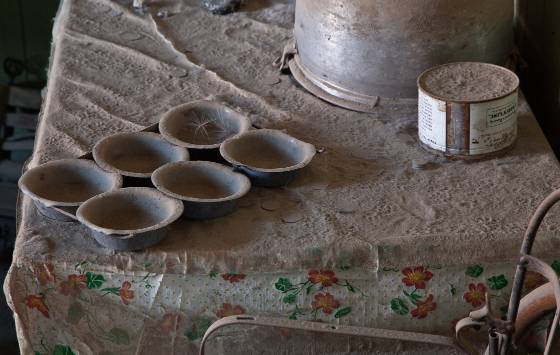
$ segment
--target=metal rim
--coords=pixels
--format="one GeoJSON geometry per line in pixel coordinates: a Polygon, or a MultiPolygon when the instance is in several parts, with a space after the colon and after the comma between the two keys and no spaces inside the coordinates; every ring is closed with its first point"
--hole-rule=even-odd
{"type": "Polygon", "coordinates": [[[186,162],[179,162],[169,163],[157,169],[152,175],[151,180],[154,186],[161,192],[167,195],[182,201],[197,203],[220,203],[239,199],[248,193],[251,187],[250,180],[244,175],[236,172],[222,164],[208,161],[190,161],[186,162]],[[213,171],[219,175],[233,177],[238,180],[239,184],[237,191],[221,198],[201,198],[189,196],[185,194],[181,194],[174,192],[162,181],[161,176],[167,169],[180,168],[186,169],[182,171],[186,176],[189,168],[200,168],[213,171]]]}
{"type": "Polygon", "coordinates": [[[300,140],[281,131],[272,129],[260,129],[258,130],[252,130],[244,133],[237,137],[227,139],[220,147],[220,154],[226,161],[235,167],[243,167],[255,172],[266,173],[284,173],[302,169],[310,163],[316,154],[316,150],[314,145],[300,140]],[[299,162],[293,165],[277,168],[261,168],[245,164],[232,157],[228,152],[228,146],[245,137],[256,136],[267,136],[276,136],[281,138],[287,142],[295,142],[303,153],[305,154],[304,158],[299,162]]]}
{"type": "Polygon", "coordinates": [[[59,166],[65,166],[72,167],[74,170],[82,168],[94,170],[110,181],[111,186],[106,192],[121,188],[123,183],[122,176],[116,173],[107,171],[98,166],[94,161],[82,159],[67,158],[69,159],[64,159],[54,160],[35,167],[28,170],[24,173],[18,181],[18,186],[25,195],[38,202],[47,208],[54,207],[77,207],[85,201],[58,201],[48,198],[43,197],[36,193],[32,187],[28,186],[27,181],[31,175],[46,169],[59,166]]]}
{"type": "Polygon", "coordinates": [[[417,86],[423,93],[437,100],[451,103],[464,104],[477,104],[500,100],[518,92],[520,84],[520,80],[516,73],[509,69],[498,65],[488,63],[468,62],[451,62],[428,69],[421,73],[417,80],[417,86]],[[472,64],[472,63],[484,65],[504,72],[516,79],[515,82],[515,88],[506,93],[492,98],[481,100],[459,100],[443,97],[432,92],[425,86],[425,77],[430,73],[434,71],[451,65],[464,64],[472,64]]]}
{"type": "Polygon", "coordinates": [[[158,123],[159,133],[169,142],[180,147],[203,150],[214,149],[218,149],[225,139],[218,143],[212,144],[197,144],[181,140],[175,136],[173,132],[171,132],[168,126],[168,122],[172,117],[175,114],[179,112],[186,112],[197,108],[218,109],[222,109],[228,113],[227,120],[238,121],[240,126],[238,132],[233,134],[226,138],[226,139],[236,137],[252,128],[250,119],[243,114],[221,103],[207,100],[199,100],[177,106],[166,112],[158,123]]]}
{"type": "Polygon", "coordinates": [[[82,204],[76,212],[77,219],[84,225],[90,229],[108,235],[115,235],[129,237],[133,237],[140,234],[161,229],[176,221],[182,215],[184,208],[183,203],[179,200],[166,195],[155,188],[143,187],[128,187],[106,192],[93,197],[82,204]],[[92,221],[84,215],[84,210],[97,201],[105,198],[108,196],[133,196],[137,198],[142,198],[163,203],[169,203],[171,211],[166,217],[151,225],[146,227],[135,229],[115,229],[108,227],[103,227],[92,221]]]}
{"type": "Polygon", "coordinates": [[[425,143],[421,141],[419,143],[422,148],[426,151],[432,154],[443,156],[448,159],[475,160],[483,160],[490,159],[502,156],[508,152],[514,149],[517,143],[517,138],[512,144],[506,147],[496,151],[484,153],[472,154],[467,154],[463,151],[460,150],[450,149],[446,147],[441,147],[441,150],[429,146],[425,143]]]}
{"type": "Polygon", "coordinates": [[[141,131],[139,132],[131,132],[117,133],[106,137],[96,143],[93,148],[92,153],[94,161],[104,170],[107,171],[120,174],[127,177],[146,178],[150,178],[153,172],[137,172],[124,170],[114,165],[110,160],[106,159],[105,155],[102,150],[103,146],[110,143],[116,139],[120,139],[123,137],[134,139],[143,139],[164,144],[168,151],[172,151],[176,156],[177,161],[190,161],[190,156],[187,148],[178,146],[168,141],[161,135],[154,132],[141,131]]]}
{"type": "Polygon", "coordinates": [[[315,76],[303,66],[297,53],[290,59],[288,63],[291,72],[295,80],[307,90],[316,96],[337,106],[356,111],[369,113],[374,112],[379,100],[379,96],[367,96],[348,91],[333,85],[315,76]]]}

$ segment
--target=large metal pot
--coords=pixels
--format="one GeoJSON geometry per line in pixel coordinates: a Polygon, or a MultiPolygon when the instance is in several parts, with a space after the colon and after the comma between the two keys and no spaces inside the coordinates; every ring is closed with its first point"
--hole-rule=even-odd
{"type": "Polygon", "coordinates": [[[417,96],[416,78],[425,70],[436,65],[454,61],[477,61],[504,64],[511,49],[513,40],[513,0],[296,0],[295,37],[295,54],[289,63],[292,73],[303,86],[323,99],[348,108],[364,111],[369,111],[375,104],[377,96],[402,98],[417,96]]]}

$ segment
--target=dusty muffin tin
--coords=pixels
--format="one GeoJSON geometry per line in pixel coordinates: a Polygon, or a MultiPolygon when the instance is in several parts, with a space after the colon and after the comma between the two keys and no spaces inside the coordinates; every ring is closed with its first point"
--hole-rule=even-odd
{"type": "Polygon", "coordinates": [[[315,146],[299,140],[281,131],[269,129],[260,129],[246,132],[236,137],[228,139],[221,145],[220,150],[222,157],[239,171],[248,176],[254,185],[265,187],[277,187],[286,185],[297,175],[300,170],[310,163],[316,153],[315,146]]]}
{"type": "Polygon", "coordinates": [[[221,217],[231,213],[235,210],[237,200],[246,194],[250,189],[251,185],[249,180],[246,176],[232,171],[232,169],[221,164],[205,161],[193,161],[191,162],[180,162],[166,164],[155,171],[152,176],[152,183],[160,191],[183,202],[184,206],[183,216],[192,219],[207,219],[221,217]]]}
{"type": "MultiPolygon", "coordinates": [[[[65,159],[54,161],[30,170],[23,175],[19,183],[21,190],[33,199],[40,212],[48,217],[63,221],[78,221],[88,227],[99,244],[111,249],[122,251],[139,250],[155,244],[167,235],[167,227],[182,215],[191,219],[216,218],[230,213],[235,210],[236,201],[247,193],[253,183],[260,186],[282,186],[292,180],[299,170],[308,164],[316,153],[313,145],[298,140],[280,131],[264,129],[249,131],[250,123],[244,116],[220,104],[204,101],[180,106],[168,113],[203,106],[209,109],[227,109],[238,122],[237,130],[222,143],[195,145],[197,151],[214,151],[221,162],[225,160],[233,165],[233,169],[215,162],[201,161],[189,162],[188,145],[176,146],[159,134],[160,122],[135,133],[120,133],[106,138],[96,144],[92,152],[85,154],[77,159],[65,159]],[[49,168],[47,172],[54,175],[56,168],[72,163],[87,172],[88,181],[110,181],[96,185],[100,188],[73,201],[58,201],[50,195],[40,195],[47,188],[41,186],[44,176],[41,169],[49,168]],[[207,190],[202,192],[186,189],[176,189],[179,180],[188,172],[190,176],[184,180],[193,184],[205,182],[207,190]],[[139,158],[132,164],[125,164],[128,153],[139,158]],[[137,216],[144,216],[146,224],[138,222],[137,216]],[[131,187],[136,180],[141,181],[141,187],[131,187]],[[121,222],[115,220],[116,216],[121,216],[121,222]],[[273,164],[264,164],[269,158],[273,164]],[[130,213],[125,213],[130,206],[130,213]],[[100,221],[105,219],[109,224],[100,221]]],[[[67,189],[66,180],[49,178],[61,185],[57,191],[67,189]]]]}
{"type": "Polygon", "coordinates": [[[180,161],[185,161],[189,160],[189,154],[187,149],[172,144],[168,142],[159,134],[152,132],[136,132],[132,133],[121,133],[109,136],[96,143],[93,149],[93,155],[94,159],[100,167],[108,171],[114,172],[128,177],[143,178],[150,178],[151,174],[158,168],[166,163],[180,161]]]}
{"type": "Polygon", "coordinates": [[[46,163],[26,171],[18,181],[18,185],[22,192],[29,196],[42,214],[50,218],[65,221],[74,220],[73,215],[80,204],[92,197],[99,194],[116,189],[121,187],[123,182],[121,175],[104,171],[92,161],[83,159],[62,159],[46,163]]]}
{"type": "Polygon", "coordinates": [[[144,187],[130,187],[107,192],[96,196],[83,203],[76,212],[77,219],[91,230],[94,237],[98,243],[110,249],[126,251],[143,249],[159,243],[167,234],[167,227],[181,216],[183,209],[182,203],[177,199],[167,196],[155,189],[144,187]]]}

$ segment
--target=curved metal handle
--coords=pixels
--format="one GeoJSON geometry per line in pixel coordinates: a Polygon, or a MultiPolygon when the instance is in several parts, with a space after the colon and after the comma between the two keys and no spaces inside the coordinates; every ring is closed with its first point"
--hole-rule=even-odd
{"type": "Polygon", "coordinates": [[[221,319],[213,323],[206,332],[200,344],[200,355],[204,355],[204,347],[210,336],[219,329],[227,326],[236,325],[240,325],[261,326],[279,328],[285,328],[335,334],[342,335],[357,336],[414,342],[452,347],[458,349],[454,339],[450,337],[420,333],[351,326],[305,321],[290,320],[285,318],[273,317],[239,316],[229,316],[221,319]]]}
{"type": "Polygon", "coordinates": [[[527,269],[538,273],[544,276],[551,284],[553,288],[556,304],[556,309],[554,319],[550,328],[550,332],[544,354],[545,355],[549,354],[552,346],[560,318],[560,283],[557,275],[550,265],[534,257],[525,254],[521,259],[521,262],[526,264],[527,269]]]}
{"type": "MultiPolygon", "coordinates": [[[[558,189],[545,198],[541,204],[537,208],[530,221],[525,234],[521,250],[521,256],[530,255],[539,228],[548,212],[556,203],[560,201],[560,189],[558,189]]],[[[507,319],[511,324],[515,324],[518,314],[526,268],[525,263],[519,263],[517,267],[511,293],[508,311],[507,319]]],[[[502,348],[501,355],[506,355],[508,350],[511,338],[511,334],[505,334],[504,345],[502,348]]]]}
{"type": "Polygon", "coordinates": [[[473,344],[464,337],[464,331],[470,328],[476,328],[484,326],[486,322],[480,321],[476,321],[469,317],[460,320],[456,325],[455,330],[456,334],[456,338],[461,348],[470,355],[480,355],[479,351],[476,348],[473,344]]]}

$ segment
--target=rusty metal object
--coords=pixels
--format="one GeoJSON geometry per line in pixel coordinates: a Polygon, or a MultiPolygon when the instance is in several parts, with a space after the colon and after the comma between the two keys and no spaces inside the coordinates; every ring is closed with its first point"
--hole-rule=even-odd
{"type": "MultiPolygon", "coordinates": [[[[525,234],[521,250],[521,255],[530,255],[533,247],[537,232],[548,212],[554,205],[560,201],[560,189],[550,194],[538,207],[531,219],[525,234]]],[[[508,308],[507,320],[515,325],[516,323],[520,307],[520,301],[527,265],[523,263],[519,263],[517,267],[514,280],[508,308]]],[[[512,338],[512,334],[505,334],[504,339],[504,343],[509,344],[512,338]]],[[[502,349],[500,355],[507,355],[507,349],[502,349]]]]}
{"type": "Polygon", "coordinates": [[[283,318],[275,317],[239,316],[230,316],[221,319],[213,323],[206,332],[200,344],[200,355],[204,355],[205,351],[205,346],[210,336],[220,328],[236,325],[259,326],[278,328],[284,328],[316,332],[343,335],[368,337],[373,338],[422,343],[458,348],[453,338],[443,336],[420,333],[371,328],[341,325],[306,321],[296,321],[283,318]]]}
{"type": "Polygon", "coordinates": [[[550,354],[560,315],[560,309],[556,306],[560,304],[560,284],[556,272],[546,263],[534,257],[524,254],[519,261],[526,269],[543,275],[549,283],[535,290],[519,302],[520,311],[514,327],[512,321],[502,320],[500,316],[495,313],[488,294],[486,294],[486,304],[480,309],[470,312],[469,317],[460,320],[456,326],[456,335],[459,345],[471,355],[479,355],[478,351],[474,345],[468,341],[464,335],[464,330],[471,328],[479,328],[486,325],[489,330],[489,342],[485,354],[493,355],[506,354],[520,340],[532,326],[544,316],[554,311],[555,315],[548,338],[544,355],[550,354]],[[510,344],[508,339],[512,339],[512,333],[514,342],[510,344]]]}
{"type": "Polygon", "coordinates": [[[419,103],[419,119],[418,126],[421,145],[428,150],[459,158],[479,158],[494,155],[509,150],[514,144],[517,137],[517,117],[519,78],[511,71],[503,67],[486,63],[466,62],[459,62],[441,65],[425,71],[418,77],[419,103]],[[485,82],[480,82],[486,73],[490,76],[485,82]]]}
{"type": "MultiPolygon", "coordinates": [[[[544,354],[546,355],[550,354],[560,318],[560,308],[558,307],[560,304],[560,285],[557,274],[551,266],[544,262],[531,256],[526,255],[521,258],[521,263],[526,264],[527,270],[536,272],[544,276],[549,282],[547,285],[549,285],[548,294],[542,291],[536,294],[544,301],[549,301],[549,294],[552,293],[555,303],[555,315],[550,327],[550,331],[547,342],[544,354]]],[[[522,321],[528,319],[527,313],[541,313],[538,308],[535,308],[535,303],[540,303],[538,298],[524,297],[520,303],[520,313],[522,317],[517,319],[522,321]]],[[[522,334],[519,328],[516,332],[516,338],[522,334]]],[[[517,320],[515,323],[521,325],[517,320]]],[[[547,304],[540,304],[541,307],[547,304]]]]}
{"type": "Polygon", "coordinates": [[[499,345],[501,339],[501,335],[505,332],[511,332],[512,328],[510,323],[502,320],[500,316],[495,312],[488,293],[485,293],[485,304],[482,308],[470,312],[469,316],[457,322],[455,328],[456,336],[458,343],[462,349],[471,355],[480,355],[480,354],[476,346],[469,341],[465,335],[465,330],[472,328],[479,329],[484,326],[487,326],[489,331],[489,341],[487,350],[485,354],[492,355],[498,355],[499,345]]]}
{"type": "Polygon", "coordinates": [[[515,325],[516,333],[513,342],[518,343],[529,328],[544,317],[549,314],[555,311],[556,307],[556,300],[552,284],[547,283],[532,291],[522,299],[519,308],[520,308],[515,325]]]}
{"type": "Polygon", "coordinates": [[[477,61],[504,64],[512,47],[513,31],[513,2],[509,0],[457,0],[453,1],[431,0],[297,0],[294,33],[297,51],[289,61],[289,65],[296,79],[306,88],[316,95],[337,105],[361,111],[372,111],[378,97],[415,97],[417,93],[415,82],[421,72],[436,65],[456,61],[477,61]]]}
{"type": "Polygon", "coordinates": [[[554,205],[560,201],[560,189],[550,194],[538,207],[531,219],[525,234],[521,250],[521,257],[516,271],[506,319],[502,320],[494,315],[488,297],[485,307],[479,310],[471,312],[468,317],[458,322],[456,329],[456,336],[461,347],[472,354],[476,354],[476,349],[466,341],[462,333],[465,328],[472,327],[479,327],[484,324],[489,327],[489,346],[495,345],[497,336],[498,349],[488,347],[486,354],[493,352],[502,355],[508,355],[530,327],[544,316],[555,310],[554,320],[551,324],[545,351],[545,354],[550,354],[560,319],[560,284],[556,272],[546,263],[536,258],[530,256],[537,232],[548,212],[554,205]],[[544,276],[550,282],[535,290],[521,300],[521,294],[526,271],[534,271],[544,276]]]}

